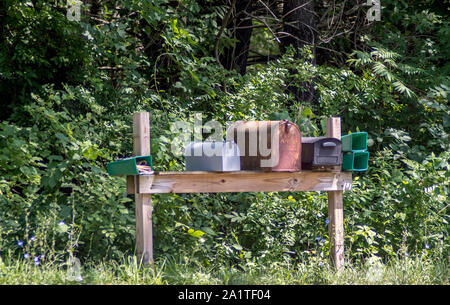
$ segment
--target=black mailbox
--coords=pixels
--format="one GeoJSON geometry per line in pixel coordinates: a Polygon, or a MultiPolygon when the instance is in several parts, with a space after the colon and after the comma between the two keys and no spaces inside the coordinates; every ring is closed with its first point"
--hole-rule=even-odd
{"type": "Polygon", "coordinates": [[[342,160],[341,141],[335,138],[317,137],[302,137],[302,169],[325,169],[328,167],[339,166],[342,164],[342,160]]]}

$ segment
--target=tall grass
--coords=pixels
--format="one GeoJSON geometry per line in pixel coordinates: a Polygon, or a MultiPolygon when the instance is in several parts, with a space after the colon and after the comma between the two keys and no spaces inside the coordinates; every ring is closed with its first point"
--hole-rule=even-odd
{"type": "Polygon", "coordinates": [[[426,258],[396,258],[384,263],[370,259],[364,263],[355,263],[347,262],[345,269],[338,272],[326,262],[321,261],[300,263],[293,265],[282,263],[275,263],[268,265],[258,265],[249,263],[238,268],[234,266],[205,266],[189,259],[165,259],[146,266],[142,265],[133,256],[125,257],[120,261],[88,262],[81,264],[78,278],[69,275],[70,269],[66,264],[45,263],[41,265],[35,265],[32,260],[10,260],[0,261],[0,284],[17,285],[51,284],[55,285],[76,284],[127,285],[179,285],[184,284],[207,285],[251,285],[255,284],[286,285],[380,285],[449,285],[448,260],[432,261],[426,258]]]}

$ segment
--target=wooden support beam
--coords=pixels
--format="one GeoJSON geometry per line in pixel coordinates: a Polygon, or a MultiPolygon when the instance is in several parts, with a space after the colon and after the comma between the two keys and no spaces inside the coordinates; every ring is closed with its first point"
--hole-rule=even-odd
{"type": "MultiPolygon", "coordinates": [[[[344,265],[344,237],[343,214],[343,195],[342,190],[334,190],[328,192],[329,235],[330,245],[330,255],[333,262],[338,271],[343,269],[344,265]]],[[[341,125],[340,118],[328,118],[326,124],[326,136],[329,137],[341,139],[341,125]]],[[[349,179],[351,185],[351,172],[349,179]]]]}
{"type": "Polygon", "coordinates": [[[337,269],[337,270],[341,270],[344,266],[344,237],[343,214],[343,196],[342,191],[329,191],[328,194],[328,204],[329,228],[330,250],[330,254],[332,261],[337,269]]]}
{"type": "Polygon", "coordinates": [[[134,194],[135,192],[135,186],[134,179],[135,181],[135,176],[126,176],[126,183],[127,193],[130,194],[134,194]]]}
{"type": "MultiPolygon", "coordinates": [[[[137,258],[145,264],[153,262],[153,239],[152,216],[152,206],[151,195],[139,193],[137,187],[148,182],[148,179],[142,179],[142,176],[134,176],[133,184],[131,183],[130,178],[127,178],[127,188],[134,186],[136,219],[136,252],[137,258]]],[[[150,121],[148,112],[133,113],[133,148],[135,156],[150,155],[150,121]]]]}
{"type": "Polygon", "coordinates": [[[140,183],[136,187],[138,193],[143,194],[166,193],[198,193],[231,192],[261,192],[284,191],[318,191],[351,190],[351,173],[345,172],[327,172],[313,171],[291,172],[270,172],[248,171],[239,171],[237,172],[160,172],[153,175],[145,175],[139,176],[140,183]]]}

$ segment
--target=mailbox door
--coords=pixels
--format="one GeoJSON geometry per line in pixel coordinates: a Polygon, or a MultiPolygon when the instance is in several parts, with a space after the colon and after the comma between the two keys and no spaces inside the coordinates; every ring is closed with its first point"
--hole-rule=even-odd
{"type": "Polygon", "coordinates": [[[341,157],[341,144],[339,140],[331,138],[324,139],[320,139],[314,143],[315,147],[314,152],[314,160],[313,165],[318,166],[336,166],[342,164],[341,157]]]}
{"type": "MultiPolygon", "coordinates": [[[[278,126],[279,132],[279,151],[278,149],[279,157],[278,164],[271,169],[274,171],[301,171],[301,134],[298,128],[294,123],[284,121],[278,126]]],[[[272,151],[272,155],[277,152],[272,151]]]]}
{"type": "Polygon", "coordinates": [[[238,145],[241,156],[240,161],[242,170],[292,171],[301,171],[301,135],[297,125],[291,122],[285,121],[238,121],[231,125],[227,131],[227,139],[232,140],[238,145]]]}

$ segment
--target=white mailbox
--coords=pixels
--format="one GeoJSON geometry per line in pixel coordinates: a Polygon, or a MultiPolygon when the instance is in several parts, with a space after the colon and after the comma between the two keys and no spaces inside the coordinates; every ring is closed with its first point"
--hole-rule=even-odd
{"type": "Polygon", "coordinates": [[[185,149],[186,171],[217,171],[221,172],[228,171],[240,171],[241,169],[239,148],[235,142],[231,141],[224,142],[190,142],[185,149]]]}

